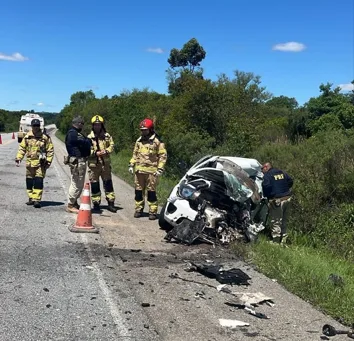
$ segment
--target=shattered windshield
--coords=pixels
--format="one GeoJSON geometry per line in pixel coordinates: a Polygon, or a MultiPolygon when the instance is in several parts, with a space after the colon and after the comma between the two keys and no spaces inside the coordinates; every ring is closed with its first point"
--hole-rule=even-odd
{"type": "Polygon", "coordinates": [[[240,180],[239,180],[233,175],[225,171],[223,171],[225,184],[227,189],[227,194],[234,200],[240,202],[244,202],[249,198],[252,196],[253,192],[252,190],[242,184],[240,180]]]}

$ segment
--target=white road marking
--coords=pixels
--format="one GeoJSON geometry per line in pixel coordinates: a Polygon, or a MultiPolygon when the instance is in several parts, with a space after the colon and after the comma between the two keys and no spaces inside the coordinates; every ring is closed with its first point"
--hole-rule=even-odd
{"type": "MultiPolygon", "coordinates": [[[[95,260],[86,235],[80,234],[78,236],[82,241],[85,244],[87,253],[90,259],[93,270],[98,280],[99,286],[104,296],[105,300],[109,307],[111,316],[114,321],[120,337],[121,336],[131,337],[131,334],[125,324],[125,320],[120,313],[118,308],[114,301],[112,293],[106,283],[104,279],[103,274],[98,265],[96,260],[95,260]]],[[[68,195],[65,184],[62,178],[57,166],[54,162],[54,168],[60,183],[63,189],[66,196],[68,195]]]]}

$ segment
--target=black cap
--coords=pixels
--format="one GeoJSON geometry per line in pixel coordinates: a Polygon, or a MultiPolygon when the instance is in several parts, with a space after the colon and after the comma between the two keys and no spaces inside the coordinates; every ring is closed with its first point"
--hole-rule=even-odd
{"type": "Polygon", "coordinates": [[[31,126],[40,126],[40,120],[38,119],[33,119],[31,122],[31,126]]]}

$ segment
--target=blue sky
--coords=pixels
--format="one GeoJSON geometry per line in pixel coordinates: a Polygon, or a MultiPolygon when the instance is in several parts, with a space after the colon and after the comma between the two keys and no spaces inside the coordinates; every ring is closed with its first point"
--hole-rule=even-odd
{"type": "Polygon", "coordinates": [[[163,94],[167,92],[166,70],[168,66],[167,60],[171,48],[180,48],[191,38],[195,37],[208,53],[202,64],[205,76],[214,80],[222,72],[232,77],[234,70],[253,72],[261,77],[263,85],[273,94],[295,97],[301,105],[311,97],[319,95],[319,83],[349,84],[354,78],[354,9],[353,0],[281,0],[248,0],[190,1],[132,0],[128,1],[112,0],[50,0],[18,0],[5,2],[1,7],[0,46],[0,108],[12,110],[60,111],[69,100],[72,93],[92,89],[98,97],[118,94],[125,89],[148,87],[163,94]]]}

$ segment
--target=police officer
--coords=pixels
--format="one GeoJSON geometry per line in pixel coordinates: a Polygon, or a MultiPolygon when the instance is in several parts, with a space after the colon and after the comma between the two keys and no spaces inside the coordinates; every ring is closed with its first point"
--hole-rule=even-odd
{"type": "Polygon", "coordinates": [[[118,210],[114,205],[115,197],[113,186],[111,171],[111,164],[110,155],[114,149],[114,142],[112,136],[106,132],[103,117],[96,115],[91,119],[92,127],[92,131],[88,136],[91,140],[91,154],[88,161],[89,173],[89,177],[91,185],[91,196],[94,207],[94,210],[99,211],[101,202],[100,177],[102,178],[103,185],[107,202],[108,202],[108,210],[114,213],[118,210]]]}
{"type": "Polygon", "coordinates": [[[26,203],[28,205],[32,205],[36,208],[41,208],[41,201],[43,190],[43,182],[46,171],[50,166],[52,162],[54,154],[54,148],[50,137],[46,134],[44,134],[40,128],[40,119],[32,119],[31,124],[32,130],[25,135],[19,146],[15,161],[18,167],[26,154],[26,186],[29,199],[26,203]]]}
{"type": "Polygon", "coordinates": [[[286,225],[290,202],[292,198],[292,194],[291,189],[293,185],[293,179],[285,172],[277,168],[273,168],[271,163],[267,162],[262,167],[262,171],[264,175],[262,187],[263,187],[263,195],[268,198],[268,202],[271,234],[273,243],[286,243],[287,233],[286,225]]]}
{"type": "Polygon", "coordinates": [[[154,221],[157,217],[158,203],[156,191],[159,176],[163,173],[167,159],[167,152],[164,144],[155,132],[154,129],[154,124],[152,120],[147,118],[141,122],[139,127],[142,135],[136,141],[132,157],[128,169],[131,174],[135,174],[135,211],[134,218],[140,218],[144,208],[145,198],[145,192],[147,189],[147,200],[149,207],[149,219],[154,221]]]}
{"type": "Polygon", "coordinates": [[[85,178],[87,167],[87,159],[91,152],[91,140],[86,137],[82,132],[84,121],[81,116],[76,116],[72,121],[72,126],[67,133],[65,140],[66,147],[69,159],[68,162],[71,173],[71,183],[69,189],[67,211],[73,213],[77,213],[80,207],[77,201],[80,196],[84,186],[85,178]]]}

